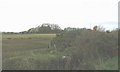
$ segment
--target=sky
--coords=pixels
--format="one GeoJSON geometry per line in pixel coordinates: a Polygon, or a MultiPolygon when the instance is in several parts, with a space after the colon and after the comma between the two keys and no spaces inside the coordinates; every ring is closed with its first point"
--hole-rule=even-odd
{"type": "Polygon", "coordinates": [[[58,24],[62,29],[66,27],[72,27],[81,28],[85,27],[87,28],[91,28],[96,25],[99,25],[104,27],[107,29],[113,29],[118,27],[118,1],[120,0],[0,0],[0,31],[12,32],[16,32],[25,31],[29,29],[30,28],[36,27],[44,23],[58,24]]]}

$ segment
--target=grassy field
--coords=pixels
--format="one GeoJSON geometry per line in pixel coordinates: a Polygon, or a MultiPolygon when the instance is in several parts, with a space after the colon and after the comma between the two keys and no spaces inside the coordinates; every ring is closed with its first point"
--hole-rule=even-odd
{"type": "MultiPolygon", "coordinates": [[[[2,54],[3,52],[2,56],[3,60],[2,58],[3,63],[2,61],[3,70],[51,70],[49,69],[54,70],[58,69],[57,70],[65,69],[63,68],[64,64],[62,64],[62,56],[68,53],[64,51],[63,52],[55,51],[56,50],[52,48],[48,48],[48,44],[50,43],[52,39],[56,37],[56,34],[4,34],[2,37],[2,54]]],[[[95,64],[95,68],[98,70],[117,70],[118,68],[118,57],[116,56],[117,57],[110,58],[103,62],[104,61],[99,61],[98,63],[100,64],[96,65],[95,64]]],[[[79,51],[77,55],[74,56],[79,56],[79,51]]],[[[70,49],[70,52],[74,50],[73,48],[71,51],[70,49]]],[[[76,49],[75,52],[76,53],[77,53],[76,49]]],[[[94,65],[94,61],[92,64],[94,65]]],[[[74,64],[75,61],[73,61],[74,64]]],[[[74,60],[76,59],[72,59],[74,60]]]]}
{"type": "MultiPolygon", "coordinates": [[[[48,49],[48,45],[52,38],[53,38],[57,35],[53,34],[7,34],[3,35],[3,43],[2,41],[3,45],[2,51],[3,53],[3,69],[36,69],[32,66],[34,66],[34,64],[30,64],[36,61],[36,60],[41,61],[45,61],[50,59],[51,58],[55,58],[56,56],[57,55],[53,54],[48,53],[50,52],[50,49],[48,49]],[[33,62],[29,62],[29,60],[32,60],[33,62]],[[14,66],[15,65],[17,66],[14,66]]],[[[45,69],[44,67],[43,69],[45,69]]]]}
{"type": "Polygon", "coordinates": [[[25,38],[29,39],[27,38],[45,38],[50,39],[56,36],[56,34],[4,34],[2,35],[3,39],[16,39],[16,38],[20,39],[21,37],[21,39],[25,38]]]}

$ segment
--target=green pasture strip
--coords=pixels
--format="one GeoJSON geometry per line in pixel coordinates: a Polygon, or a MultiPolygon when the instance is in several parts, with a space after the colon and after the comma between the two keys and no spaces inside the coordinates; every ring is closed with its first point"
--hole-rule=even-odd
{"type": "Polygon", "coordinates": [[[56,34],[4,34],[2,35],[3,39],[8,39],[21,38],[52,38],[56,36],[56,34]]]}

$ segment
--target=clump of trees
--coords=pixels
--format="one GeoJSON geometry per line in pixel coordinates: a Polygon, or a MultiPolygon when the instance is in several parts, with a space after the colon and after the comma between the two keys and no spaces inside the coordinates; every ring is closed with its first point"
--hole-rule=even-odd
{"type": "Polygon", "coordinates": [[[62,29],[61,29],[59,25],[55,24],[43,23],[42,25],[34,28],[31,28],[27,31],[25,32],[21,32],[24,33],[60,33],[62,29]]]}

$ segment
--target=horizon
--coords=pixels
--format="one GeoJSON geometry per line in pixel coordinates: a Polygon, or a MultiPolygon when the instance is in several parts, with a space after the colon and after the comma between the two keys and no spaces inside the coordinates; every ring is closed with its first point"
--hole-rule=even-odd
{"type": "MultiPolygon", "coordinates": [[[[93,29],[94,26],[100,26],[104,28],[105,28],[105,32],[107,30],[111,31],[117,28],[118,28],[118,26],[117,22],[112,22],[108,23],[110,22],[106,22],[104,23],[99,23],[95,25],[96,24],[89,24],[89,25],[85,27],[86,26],[80,27],[70,27],[72,28],[80,28],[93,29]],[[106,24],[110,23],[109,24],[109,25],[106,24]]],[[[17,32],[15,33],[19,32],[23,32],[21,31],[0,31],[3,32],[17,32]]],[[[35,27],[31,27],[31,28],[35,28],[42,25],[43,24],[45,24],[43,23],[41,24],[39,24],[39,25],[35,27]]],[[[61,29],[64,30],[64,28],[68,28],[67,27],[61,28],[61,26],[59,25],[61,29]]],[[[55,24],[57,23],[47,23],[50,24],[55,24]]],[[[22,30],[25,31],[26,31],[30,29],[29,27],[27,30],[22,30]]],[[[71,26],[67,26],[69,27],[71,26]]],[[[57,25],[58,25],[59,24],[57,24],[57,25]]]]}
{"type": "Polygon", "coordinates": [[[44,23],[57,24],[63,29],[67,27],[84,28],[91,28],[96,25],[98,26],[102,26],[108,30],[112,30],[116,28],[118,28],[118,1],[120,0],[57,0],[59,1],[53,0],[22,0],[18,1],[14,0],[2,0],[4,1],[0,1],[0,10],[1,8],[0,16],[0,20],[1,18],[0,25],[1,23],[0,30],[2,32],[18,32],[25,31],[31,28],[36,27],[44,23]]]}

